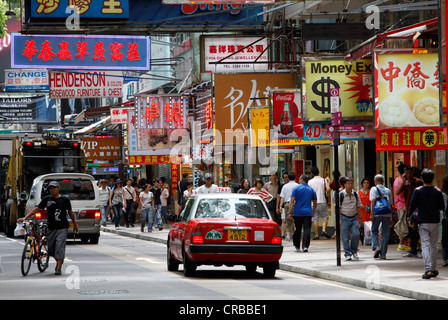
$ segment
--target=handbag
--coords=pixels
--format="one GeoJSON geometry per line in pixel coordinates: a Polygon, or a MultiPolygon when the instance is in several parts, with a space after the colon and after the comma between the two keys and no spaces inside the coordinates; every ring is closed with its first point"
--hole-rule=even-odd
{"type": "Polygon", "coordinates": [[[383,215],[392,213],[389,203],[387,199],[388,198],[383,197],[378,187],[376,187],[376,188],[378,192],[379,196],[376,201],[373,209],[374,211],[374,215],[383,215]]]}

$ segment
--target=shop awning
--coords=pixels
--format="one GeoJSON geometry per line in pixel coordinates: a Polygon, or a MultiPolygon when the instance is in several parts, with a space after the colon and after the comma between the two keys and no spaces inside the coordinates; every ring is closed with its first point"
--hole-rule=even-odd
{"type": "Polygon", "coordinates": [[[90,125],[78,130],[74,132],[74,135],[86,134],[89,133],[94,132],[103,128],[111,124],[111,116],[108,116],[90,125]]]}
{"type": "Polygon", "coordinates": [[[367,40],[355,47],[351,49],[345,58],[346,61],[351,62],[364,58],[370,55],[375,49],[383,47],[385,40],[400,39],[412,39],[417,36],[426,32],[434,32],[437,28],[438,22],[438,18],[434,18],[429,20],[405,27],[390,31],[378,34],[367,40]]]}

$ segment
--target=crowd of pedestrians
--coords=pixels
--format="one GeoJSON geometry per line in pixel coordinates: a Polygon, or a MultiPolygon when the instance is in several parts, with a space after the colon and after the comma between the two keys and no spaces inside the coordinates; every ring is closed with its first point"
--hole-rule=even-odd
{"type": "MultiPolygon", "coordinates": [[[[311,232],[314,228],[314,240],[334,238],[327,229],[329,218],[337,197],[339,204],[341,242],[346,260],[358,260],[359,244],[370,245],[375,259],[387,259],[388,245],[391,239],[396,237],[399,244],[397,248],[407,258],[416,258],[421,250],[425,270],[422,278],[427,279],[438,276],[436,265],[438,249],[439,222],[442,221],[442,242],[443,266],[448,266],[448,221],[446,215],[448,200],[448,177],[444,177],[442,189],[433,186],[434,173],[429,169],[419,170],[401,163],[398,167],[399,176],[394,179],[392,190],[386,187],[384,178],[380,173],[373,178],[373,183],[367,178],[361,179],[361,188],[355,191],[353,178],[341,176],[338,172],[333,172],[333,180],[320,176],[318,168],[313,166],[310,175],[302,174],[296,183],[296,174],[292,172],[283,172],[281,181],[275,171],[265,184],[260,178],[255,179],[252,186],[248,179],[242,179],[238,193],[257,195],[265,201],[273,219],[281,226],[282,238],[288,241],[292,240],[296,251],[308,252],[311,245],[311,232]],[[336,181],[340,183],[336,194],[336,181]]],[[[119,228],[122,215],[126,227],[134,227],[137,215],[140,220],[142,233],[145,228],[150,232],[155,228],[161,230],[168,225],[168,212],[170,193],[165,178],[150,181],[146,179],[128,179],[125,184],[119,180],[108,182],[103,179],[99,181],[102,223],[105,224],[110,213],[115,222],[115,227],[119,228]]],[[[218,187],[213,181],[212,173],[206,173],[195,189],[186,172],[177,186],[177,195],[175,199],[178,214],[190,197],[196,194],[218,193],[218,187]]]]}

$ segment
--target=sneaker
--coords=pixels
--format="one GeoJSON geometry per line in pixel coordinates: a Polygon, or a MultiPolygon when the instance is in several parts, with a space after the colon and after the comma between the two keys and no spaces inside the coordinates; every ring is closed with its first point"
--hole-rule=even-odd
{"type": "Polygon", "coordinates": [[[386,260],[386,255],[380,255],[379,259],[382,260],[386,260]]]}
{"type": "Polygon", "coordinates": [[[55,275],[61,275],[62,274],[61,269],[55,269],[55,275]]]}
{"type": "Polygon", "coordinates": [[[352,257],[353,257],[353,260],[359,260],[359,258],[357,254],[358,253],[354,253],[352,257]]]}
{"type": "Polygon", "coordinates": [[[398,251],[409,251],[411,248],[405,245],[399,245],[397,248],[398,251]]]}
{"type": "Polygon", "coordinates": [[[296,247],[295,246],[295,251],[298,252],[302,251],[299,249],[301,248],[296,247]]]}
{"type": "Polygon", "coordinates": [[[345,256],[345,260],[347,261],[351,261],[352,259],[352,257],[350,256],[345,256]]]}
{"type": "Polygon", "coordinates": [[[303,252],[308,252],[308,248],[303,248],[303,252]]]}
{"type": "Polygon", "coordinates": [[[448,267],[448,260],[447,261],[443,261],[445,262],[441,265],[443,266],[446,267],[448,267]]]}
{"type": "Polygon", "coordinates": [[[317,236],[312,239],[314,240],[319,240],[319,236],[317,236]]]}
{"type": "Polygon", "coordinates": [[[407,257],[418,258],[418,255],[411,252],[409,252],[405,254],[404,253],[403,257],[407,257]]]}

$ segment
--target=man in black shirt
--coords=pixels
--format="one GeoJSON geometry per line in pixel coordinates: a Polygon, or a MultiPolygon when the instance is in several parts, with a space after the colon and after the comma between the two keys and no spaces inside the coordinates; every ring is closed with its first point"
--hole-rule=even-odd
{"type": "Polygon", "coordinates": [[[59,190],[60,190],[58,182],[52,181],[49,186],[50,195],[42,199],[38,206],[37,206],[23,218],[17,220],[22,221],[29,219],[41,210],[47,209],[48,229],[47,239],[49,248],[49,254],[54,257],[57,263],[55,271],[55,275],[61,275],[61,270],[65,255],[65,251],[67,235],[69,224],[67,217],[67,213],[69,215],[72,221],[75,234],[79,230],[74,216],[72,210],[71,204],[69,199],[60,195],[59,190]]]}

